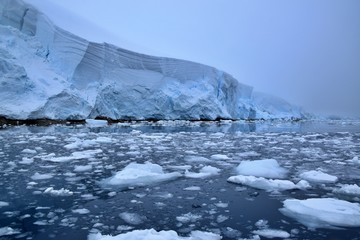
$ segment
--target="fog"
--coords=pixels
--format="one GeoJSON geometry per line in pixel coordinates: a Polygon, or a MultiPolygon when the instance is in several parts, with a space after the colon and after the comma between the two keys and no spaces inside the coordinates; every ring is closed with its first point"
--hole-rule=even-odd
{"type": "Polygon", "coordinates": [[[210,65],[230,73],[241,82],[255,87],[255,90],[266,92],[279,96],[310,111],[326,113],[360,116],[360,1],[356,0],[274,0],[270,1],[246,0],[174,0],[170,1],[166,0],[109,0],[105,1],[91,0],[60,0],[27,0],[45,12],[51,19],[64,28],[90,40],[102,42],[109,42],[124,48],[144,53],[190,60],[210,65]]]}

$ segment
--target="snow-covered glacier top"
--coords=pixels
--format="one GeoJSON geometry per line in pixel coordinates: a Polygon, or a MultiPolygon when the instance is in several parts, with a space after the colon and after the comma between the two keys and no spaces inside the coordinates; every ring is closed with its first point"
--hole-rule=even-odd
{"type": "Polygon", "coordinates": [[[242,84],[229,74],[206,65],[177,59],[150,56],[129,51],[107,43],[96,43],[85,40],[56,26],[42,13],[32,6],[20,0],[1,0],[0,8],[0,116],[12,119],[71,119],[76,120],[100,117],[120,120],[129,119],[184,119],[191,120],[240,119],[303,118],[301,110],[278,98],[254,92],[252,87],[242,84]]]}

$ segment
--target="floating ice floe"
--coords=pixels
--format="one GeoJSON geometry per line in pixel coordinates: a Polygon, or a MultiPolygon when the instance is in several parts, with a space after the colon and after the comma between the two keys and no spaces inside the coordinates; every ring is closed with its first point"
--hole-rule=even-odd
{"type": "Polygon", "coordinates": [[[210,162],[212,161],[207,158],[200,156],[192,155],[188,155],[190,156],[185,156],[184,160],[188,162],[210,162]]]}
{"type": "Polygon", "coordinates": [[[322,183],[333,183],[337,181],[338,179],[336,176],[330,175],[321,171],[315,170],[310,170],[312,171],[307,171],[300,174],[299,177],[303,179],[311,182],[322,183]]]}
{"type": "Polygon", "coordinates": [[[56,190],[52,187],[50,187],[44,190],[44,194],[48,194],[52,196],[69,196],[73,195],[73,192],[67,189],[62,188],[58,190],[56,190]]]}
{"type": "Polygon", "coordinates": [[[0,201],[0,208],[3,207],[9,206],[9,203],[8,202],[0,201]]]}
{"type": "Polygon", "coordinates": [[[95,155],[104,152],[100,149],[96,149],[92,150],[88,150],[80,151],[73,152],[70,156],[66,156],[56,157],[55,154],[50,154],[42,157],[42,160],[48,161],[56,163],[67,162],[69,161],[82,159],[93,158],[95,155]]]}
{"type": "Polygon", "coordinates": [[[355,164],[360,164],[360,161],[358,156],[354,156],[356,157],[353,157],[350,161],[355,164]]]}
{"type": "Polygon", "coordinates": [[[86,125],[89,127],[103,127],[108,125],[108,121],[106,120],[100,120],[90,119],[86,119],[86,125]]]}
{"type": "Polygon", "coordinates": [[[124,212],[119,214],[119,217],[127,223],[133,225],[138,225],[142,223],[145,218],[145,217],[140,215],[136,213],[135,213],[124,212]]]}
{"type": "Polygon", "coordinates": [[[37,172],[31,177],[31,179],[36,180],[44,180],[52,178],[54,176],[51,174],[41,174],[37,172]]]}
{"type": "Polygon", "coordinates": [[[104,180],[100,181],[100,185],[104,187],[110,187],[123,188],[140,186],[144,186],[166,181],[172,180],[182,176],[182,174],[178,172],[164,173],[163,169],[160,165],[147,162],[143,164],[135,163],[131,163],[122,170],[118,172],[113,176],[104,180]]]}
{"type": "Polygon", "coordinates": [[[267,238],[289,238],[290,236],[291,235],[287,232],[282,230],[274,229],[260,229],[262,230],[257,230],[253,231],[253,233],[261,236],[267,238]]]}
{"type": "Polygon", "coordinates": [[[322,228],[354,227],[360,227],[360,204],[337,199],[333,198],[313,198],[304,200],[290,199],[283,201],[284,206],[280,210],[283,214],[296,220],[311,229],[322,228]]]}
{"type": "Polygon", "coordinates": [[[71,211],[74,213],[81,214],[84,215],[82,214],[87,214],[91,212],[87,209],[85,208],[79,208],[81,209],[75,209],[71,211]]]}
{"type": "Polygon", "coordinates": [[[7,236],[16,234],[20,233],[19,231],[10,227],[1,227],[0,230],[0,237],[3,236],[7,236]]]}
{"type": "Polygon", "coordinates": [[[131,232],[120,234],[115,236],[103,235],[100,233],[96,233],[88,235],[88,240],[219,240],[222,238],[220,235],[208,232],[196,231],[191,232],[189,237],[182,237],[178,235],[175,231],[171,230],[165,231],[161,231],[157,232],[156,230],[152,229],[148,229],[144,230],[134,230],[131,232]]]}
{"type": "Polygon", "coordinates": [[[180,216],[176,217],[176,220],[182,223],[196,222],[202,218],[202,216],[198,214],[194,214],[190,212],[189,213],[183,214],[180,216]]]}
{"type": "Polygon", "coordinates": [[[210,166],[205,166],[199,170],[199,173],[191,172],[186,170],[185,175],[185,177],[192,178],[206,178],[215,175],[219,174],[220,171],[222,171],[218,168],[210,166]]]}
{"type": "Polygon", "coordinates": [[[228,183],[229,182],[246,185],[251,187],[268,191],[281,191],[295,189],[302,189],[302,187],[297,185],[292,182],[288,180],[271,179],[267,179],[262,177],[248,176],[240,175],[236,175],[238,176],[232,176],[227,179],[228,183]]]}
{"type": "Polygon", "coordinates": [[[343,184],[345,185],[341,185],[341,187],[332,191],[335,193],[345,194],[347,195],[360,196],[360,187],[356,184],[343,184]]]}
{"type": "Polygon", "coordinates": [[[229,160],[230,159],[227,155],[219,154],[213,154],[215,155],[211,155],[211,159],[218,160],[229,160]]]}
{"type": "Polygon", "coordinates": [[[279,165],[277,161],[273,159],[263,159],[265,160],[243,161],[242,161],[236,169],[237,173],[240,175],[244,175],[260,177],[269,178],[285,178],[287,173],[287,170],[279,165]]]}

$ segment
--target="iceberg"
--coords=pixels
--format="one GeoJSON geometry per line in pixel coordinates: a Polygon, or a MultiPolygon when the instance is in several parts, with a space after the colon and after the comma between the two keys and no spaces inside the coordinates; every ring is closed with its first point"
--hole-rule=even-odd
{"type": "Polygon", "coordinates": [[[88,41],[56,26],[42,13],[31,5],[20,0],[1,0],[0,5],[0,82],[0,117],[7,119],[26,120],[37,120],[42,119],[71,121],[90,119],[125,120],[207,120],[228,119],[237,120],[241,119],[304,118],[301,110],[278,98],[253,92],[253,87],[241,83],[229,74],[215,68],[194,62],[169,58],[151,56],[134,52],[106,43],[97,43],[88,41]]]}

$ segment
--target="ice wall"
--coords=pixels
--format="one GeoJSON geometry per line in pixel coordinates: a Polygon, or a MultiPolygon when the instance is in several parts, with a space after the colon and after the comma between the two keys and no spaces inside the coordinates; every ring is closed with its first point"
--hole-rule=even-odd
{"type": "Polygon", "coordinates": [[[30,5],[18,0],[1,0],[0,5],[0,94],[0,116],[19,119],[36,119],[40,118],[61,119],[77,119],[94,118],[100,116],[115,119],[202,119],[213,120],[218,118],[231,119],[294,117],[301,117],[300,112],[294,111],[288,103],[290,109],[278,107],[272,108],[272,103],[257,105],[250,86],[242,84],[230,75],[212,67],[188,61],[144,55],[123,49],[110,44],[90,42],[55,26],[46,16],[30,5]],[[279,114],[279,109],[284,110],[287,114],[279,114]],[[278,110],[271,113],[271,109],[278,110]]]}

